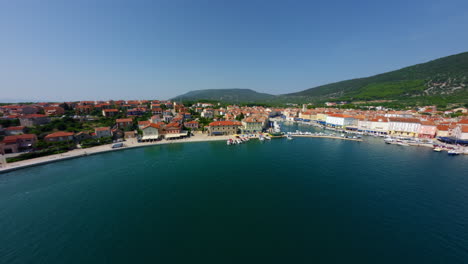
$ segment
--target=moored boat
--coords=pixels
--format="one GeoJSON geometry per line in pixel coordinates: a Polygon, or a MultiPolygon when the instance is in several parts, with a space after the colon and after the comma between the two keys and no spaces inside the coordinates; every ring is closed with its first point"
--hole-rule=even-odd
{"type": "Polygon", "coordinates": [[[448,155],[458,155],[461,153],[455,150],[449,150],[448,153],[448,155]]]}

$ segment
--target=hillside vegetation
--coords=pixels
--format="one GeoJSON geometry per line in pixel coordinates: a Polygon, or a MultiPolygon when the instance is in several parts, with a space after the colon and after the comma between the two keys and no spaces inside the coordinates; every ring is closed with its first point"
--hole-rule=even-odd
{"type": "Polygon", "coordinates": [[[274,95],[256,92],[249,89],[216,89],[192,91],[174,98],[174,100],[211,100],[232,103],[292,103],[338,101],[357,101],[390,100],[409,105],[426,104],[435,104],[442,105],[452,103],[468,103],[468,52],[442,58],[370,77],[347,80],[311,88],[300,92],[280,95],[274,95]]]}

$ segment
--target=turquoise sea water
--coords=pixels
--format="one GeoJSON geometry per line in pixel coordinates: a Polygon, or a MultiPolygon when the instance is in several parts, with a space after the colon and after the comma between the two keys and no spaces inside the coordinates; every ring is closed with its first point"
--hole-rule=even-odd
{"type": "Polygon", "coordinates": [[[468,263],[468,156],[451,157],[443,153],[434,153],[430,149],[382,144],[382,139],[366,138],[366,142],[353,142],[328,139],[298,138],[291,141],[279,139],[263,143],[253,141],[239,146],[226,146],[224,142],[174,144],[114,152],[40,166],[0,175],[0,263],[468,263]]]}

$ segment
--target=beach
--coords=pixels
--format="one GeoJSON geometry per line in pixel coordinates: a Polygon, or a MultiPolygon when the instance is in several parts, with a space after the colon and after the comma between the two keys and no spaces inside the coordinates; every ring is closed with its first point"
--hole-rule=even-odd
{"type": "Polygon", "coordinates": [[[116,148],[111,148],[115,143],[98,146],[84,149],[75,149],[64,153],[51,155],[6,164],[0,167],[0,173],[3,173],[28,167],[36,166],[49,163],[92,155],[107,152],[123,150],[135,148],[152,146],[156,145],[173,144],[182,143],[215,141],[226,140],[233,137],[233,135],[219,136],[209,136],[206,134],[197,133],[188,138],[171,140],[162,140],[154,142],[137,142],[136,138],[129,139],[123,142],[124,147],[116,148]]]}

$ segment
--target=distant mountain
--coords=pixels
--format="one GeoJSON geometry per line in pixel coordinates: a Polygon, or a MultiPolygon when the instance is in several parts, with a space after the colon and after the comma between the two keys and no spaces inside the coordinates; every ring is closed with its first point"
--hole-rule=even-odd
{"type": "Polygon", "coordinates": [[[216,89],[192,91],[174,98],[172,100],[210,100],[235,103],[240,102],[274,103],[297,102],[320,102],[333,100],[352,101],[391,100],[413,104],[432,104],[461,103],[468,103],[468,52],[445,57],[424,63],[369,77],[347,80],[324,85],[294,93],[278,95],[259,93],[249,89],[216,89]]]}
{"type": "Polygon", "coordinates": [[[304,98],[316,100],[324,99],[360,100],[391,99],[407,100],[410,99],[415,100],[423,98],[459,100],[468,101],[468,52],[441,58],[428,62],[365,78],[361,78],[337,82],[308,89],[300,92],[282,95],[282,97],[293,99],[304,99],[304,98]]]}
{"type": "Polygon", "coordinates": [[[211,89],[191,91],[185,94],[172,98],[172,100],[181,101],[208,100],[227,102],[233,103],[246,102],[260,102],[269,101],[275,98],[276,96],[269,94],[263,93],[259,93],[250,89],[241,89],[236,88],[232,89],[211,89]]]}

